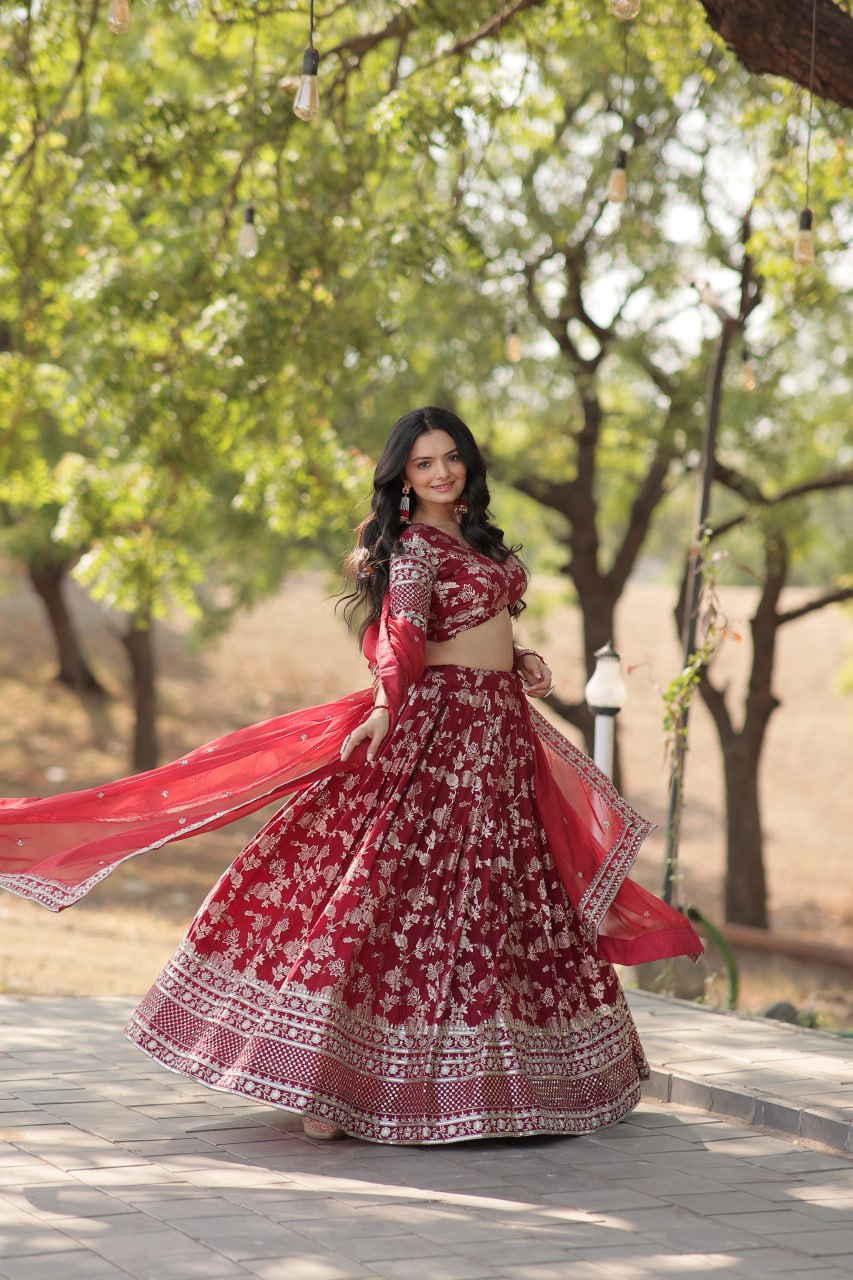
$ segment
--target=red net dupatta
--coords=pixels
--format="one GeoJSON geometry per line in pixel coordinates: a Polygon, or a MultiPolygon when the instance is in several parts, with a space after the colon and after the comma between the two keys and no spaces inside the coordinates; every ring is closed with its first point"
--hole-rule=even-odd
{"type": "MultiPolygon", "coordinates": [[[[368,743],[361,742],[345,764],[340,761],[341,742],[369,713],[374,695],[369,689],[327,704],[289,713],[223,736],[158,769],[85,790],[50,797],[0,800],[0,886],[57,912],[71,906],[127,859],[223,826],[336,773],[357,767],[364,762],[368,743]]],[[[394,725],[406,690],[423,671],[424,633],[403,619],[388,616],[387,606],[380,626],[375,624],[365,641],[365,654],[381,671],[394,725]]]]}
{"type": "Polygon", "coordinates": [[[290,713],[225,735],[160,768],[91,789],[44,798],[0,800],[0,886],[58,912],[75,903],[125,860],[190,836],[221,827],[324,777],[362,764],[367,746],[361,743],[344,766],[340,760],[341,740],[365,718],[373,699],[370,689],[324,705],[290,713]]]}
{"type": "MultiPolygon", "coordinates": [[[[43,798],[0,800],[0,886],[57,911],[72,905],[125,860],[234,821],[330,775],[362,765],[368,745],[361,742],[345,764],[339,759],[342,740],[369,714],[373,692],[366,690],[327,704],[287,714],[226,735],[161,768],[84,791],[43,798]]],[[[628,965],[682,954],[699,955],[703,946],[686,917],[628,879],[628,872],[651,825],[632,809],[591,761],[563,737],[537,711],[527,707],[535,756],[537,804],[558,871],[585,935],[605,960],[628,965]]],[[[425,632],[402,617],[390,615],[387,599],[382,617],[365,635],[364,653],[383,683],[393,729],[408,689],[423,673],[425,632]]]]}
{"type": "Polygon", "coordinates": [[[362,646],[364,656],[380,680],[387,699],[391,730],[396,725],[407,690],[420,678],[424,670],[425,633],[406,619],[390,613],[389,596],[386,595],[381,619],[370,627],[364,637],[362,646]]]}
{"type": "Polygon", "coordinates": [[[528,708],[536,741],[536,775],[537,803],[555,863],[587,938],[594,943],[600,956],[612,963],[631,965],[682,955],[699,957],[704,947],[686,916],[631,880],[627,875],[652,825],[631,807],[589,757],[572,745],[536,709],[528,708]]]}

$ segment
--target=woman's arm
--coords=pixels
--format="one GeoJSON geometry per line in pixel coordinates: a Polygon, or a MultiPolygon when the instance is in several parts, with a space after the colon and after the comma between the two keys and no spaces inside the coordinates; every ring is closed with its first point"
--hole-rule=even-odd
{"type": "Polygon", "coordinates": [[[435,563],[416,553],[412,553],[405,547],[391,558],[389,586],[375,638],[375,660],[370,668],[376,673],[374,707],[369,716],[342,744],[341,757],[345,761],[359,742],[369,740],[367,759],[372,760],[396,719],[409,687],[419,678],[424,666],[424,653],[433,586],[437,571],[435,563]]]}

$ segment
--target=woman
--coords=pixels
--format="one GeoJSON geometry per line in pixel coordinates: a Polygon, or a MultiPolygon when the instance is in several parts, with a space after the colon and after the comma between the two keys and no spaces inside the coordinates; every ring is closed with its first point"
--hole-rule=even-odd
{"type": "Polygon", "coordinates": [[[375,689],[230,735],[161,770],[73,796],[7,803],[0,810],[0,884],[61,910],[129,856],[231,820],[283,793],[297,793],[249,844],[209,894],[183,942],[128,1023],[129,1037],[159,1062],[207,1084],[301,1113],[309,1135],[328,1139],[345,1133],[381,1142],[438,1143],[501,1135],[587,1132],[618,1120],[636,1105],[646,1063],[612,965],[702,951],[689,922],[626,878],[647,826],[588,760],[527,705],[526,697],[547,694],[552,675],[539,654],[513,645],[512,620],[522,607],[526,572],[489,517],[485,467],[471,432],[453,412],[430,407],[406,414],[393,428],[375,472],[372,511],[359,529],[350,610],[365,609],[360,638],[376,678],[375,689]]]}

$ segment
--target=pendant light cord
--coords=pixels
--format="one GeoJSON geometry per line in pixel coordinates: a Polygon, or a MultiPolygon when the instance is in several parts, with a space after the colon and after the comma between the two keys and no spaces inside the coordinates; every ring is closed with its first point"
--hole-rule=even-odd
{"type": "Polygon", "coordinates": [[[620,92],[620,112],[622,131],[623,136],[626,132],[625,123],[625,89],[628,71],[628,23],[623,23],[622,29],[623,45],[623,65],[620,92]]]}
{"type": "Polygon", "coordinates": [[[255,21],[252,41],[250,78],[251,84],[252,119],[252,135],[249,174],[249,193],[250,203],[254,203],[255,167],[257,140],[258,96],[257,79],[257,51],[259,20],[259,15],[256,7],[255,12],[255,21]]]}
{"type": "Polygon", "coordinates": [[[314,22],[314,0],[309,0],[309,48],[313,48],[314,22]]]}
{"type": "Polygon", "coordinates": [[[810,203],[810,153],[813,123],[813,90],[816,42],[816,32],[817,0],[813,0],[810,63],[808,112],[806,158],[806,175],[805,206],[808,207],[810,203]]]}

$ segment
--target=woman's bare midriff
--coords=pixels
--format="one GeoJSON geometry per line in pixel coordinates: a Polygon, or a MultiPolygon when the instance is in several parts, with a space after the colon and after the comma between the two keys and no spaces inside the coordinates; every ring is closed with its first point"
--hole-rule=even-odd
{"type": "Polygon", "coordinates": [[[445,641],[427,641],[425,647],[425,666],[449,664],[488,670],[512,671],[514,657],[512,623],[508,610],[504,609],[500,614],[445,641]]]}

